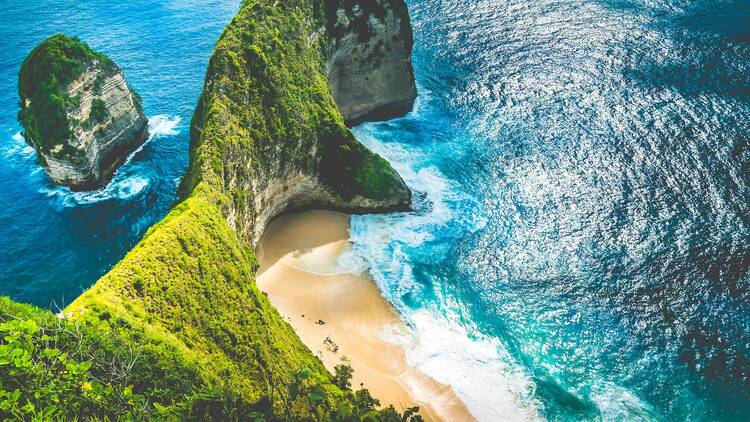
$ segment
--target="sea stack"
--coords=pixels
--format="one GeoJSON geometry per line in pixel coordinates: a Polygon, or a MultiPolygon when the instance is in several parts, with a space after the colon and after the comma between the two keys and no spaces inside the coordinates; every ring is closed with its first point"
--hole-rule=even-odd
{"type": "Polygon", "coordinates": [[[368,1],[346,0],[330,0],[325,2],[328,40],[326,64],[328,80],[335,100],[347,125],[351,126],[367,120],[381,120],[399,116],[411,110],[417,95],[411,59],[413,36],[407,7],[404,0],[376,0],[368,1]]]}
{"type": "Polygon", "coordinates": [[[37,46],[24,61],[19,74],[19,88],[20,104],[19,121],[23,124],[25,140],[36,149],[39,160],[53,181],[76,190],[94,189],[106,183],[129,154],[146,140],[148,121],[142,110],[141,99],[126,82],[122,70],[110,59],[74,37],[58,34],[47,39],[37,46]]]}

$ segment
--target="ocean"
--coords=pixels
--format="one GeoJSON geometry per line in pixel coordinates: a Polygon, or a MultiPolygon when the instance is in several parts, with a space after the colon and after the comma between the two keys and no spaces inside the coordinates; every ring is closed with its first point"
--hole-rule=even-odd
{"type": "MultiPolygon", "coordinates": [[[[414,111],[402,118],[353,128],[366,145],[390,160],[416,194],[413,213],[352,217],[353,254],[344,258],[353,270],[369,269],[384,296],[399,309],[415,334],[404,342],[411,363],[454,389],[480,420],[630,421],[745,420],[750,410],[750,1],[612,1],[425,0],[408,2],[415,34],[414,63],[419,95],[414,111]]],[[[45,307],[63,306],[107,272],[173,205],[177,181],[187,166],[188,128],[214,41],[239,7],[238,1],[7,1],[0,36],[0,227],[0,294],[45,307]],[[142,98],[153,136],[104,189],[86,194],[52,186],[18,133],[17,73],[24,56],[41,40],[57,31],[75,35],[116,60],[142,98]]]]}

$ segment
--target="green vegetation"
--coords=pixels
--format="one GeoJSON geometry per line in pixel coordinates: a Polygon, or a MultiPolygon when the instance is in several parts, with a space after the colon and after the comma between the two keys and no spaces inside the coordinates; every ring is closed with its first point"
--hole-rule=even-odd
{"type": "MultiPolygon", "coordinates": [[[[125,258],[65,310],[66,320],[59,320],[49,313],[5,301],[0,303],[0,315],[6,335],[0,347],[24,358],[11,366],[0,361],[0,380],[1,416],[31,420],[41,410],[50,418],[73,419],[82,414],[103,419],[285,420],[384,421],[421,421],[414,407],[401,415],[392,407],[377,409],[380,404],[367,390],[351,391],[351,367],[338,366],[333,377],[302,342],[255,285],[256,261],[250,237],[237,223],[260,211],[252,208],[254,178],[284,166],[317,175],[333,194],[347,200],[356,196],[374,200],[409,194],[388,162],[362,146],[347,129],[333,101],[324,72],[322,34],[315,33],[324,23],[323,0],[292,0],[281,2],[247,1],[222,35],[210,60],[204,90],[192,120],[190,165],[181,185],[182,200],[125,258]]],[[[23,69],[22,93],[46,99],[56,92],[44,87],[43,93],[27,91],[44,79],[38,69],[23,69]]],[[[22,110],[23,122],[31,122],[30,137],[38,136],[36,110],[22,110]]],[[[57,35],[46,42],[72,49],[80,42],[57,35]]],[[[55,74],[53,80],[76,77],[74,71],[55,74]]]]}
{"type": "MultiPolygon", "coordinates": [[[[281,386],[284,390],[284,414],[275,416],[266,399],[254,404],[248,404],[224,385],[209,385],[202,383],[194,368],[184,362],[174,361],[174,350],[161,355],[159,348],[141,347],[129,326],[112,329],[117,323],[104,328],[97,324],[80,324],[61,319],[46,311],[0,298],[0,418],[7,420],[168,420],[223,421],[228,420],[331,420],[346,421],[367,420],[419,422],[418,408],[410,408],[403,416],[390,407],[378,411],[379,402],[371,397],[367,390],[351,391],[349,387],[337,388],[324,376],[308,368],[290,374],[288,383],[281,386]]],[[[349,383],[353,371],[347,366],[340,366],[349,383]]]]}
{"type": "Polygon", "coordinates": [[[188,414],[192,404],[199,400],[200,394],[191,387],[190,380],[195,371],[163,360],[149,349],[137,347],[128,337],[123,337],[116,331],[101,333],[93,326],[72,323],[58,318],[49,312],[25,305],[16,304],[6,298],[0,298],[0,407],[0,417],[18,420],[71,420],[95,414],[100,419],[129,419],[152,418],[170,414],[188,414]],[[158,380],[154,375],[169,370],[169,384],[158,380]]]}
{"type": "Polygon", "coordinates": [[[62,144],[64,149],[57,156],[66,156],[77,153],[74,149],[68,146],[64,141],[70,137],[71,130],[66,113],[77,104],[75,99],[70,98],[65,91],[65,87],[80,76],[93,62],[98,62],[105,73],[112,74],[117,71],[116,65],[107,57],[95,51],[75,37],[68,37],[62,34],[57,34],[45,40],[35,48],[23,62],[19,75],[20,111],[18,117],[24,128],[27,141],[38,150],[48,154],[55,145],[62,144]]]}
{"type": "Polygon", "coordinates": [[[109,114],[105,104],[102,100],[98,98],[94,98],[92,101],[89,119],[94,122],[103,122],[107,118],[109,114]]]}

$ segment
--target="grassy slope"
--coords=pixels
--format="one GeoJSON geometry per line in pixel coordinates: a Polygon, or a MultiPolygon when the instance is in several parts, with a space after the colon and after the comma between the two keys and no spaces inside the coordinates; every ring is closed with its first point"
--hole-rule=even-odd
{"type": "Polygon", "coordinates": [[[204,384],[228,385],[248,403],[255,403],[265,396],[272,401],[283,399],[291,373],[306,367],[325,374],[321,364],[299,340],[289,325],[285,323],[254,284],[255,259],[249,249],[241,243],[221,215],[218,207],[206,199],[207,193],[198,192],[178,206],[160,223],[151,229],[142,242],[92,288],[73,303],[67,310],[80,314],[79,320],[100,325],[100,315],[118,315],[130,326],[143,333],[149,343],[170,345],[198,368],[204,384]],[[275,385],[279,391],[271,391],[275,385]]]}

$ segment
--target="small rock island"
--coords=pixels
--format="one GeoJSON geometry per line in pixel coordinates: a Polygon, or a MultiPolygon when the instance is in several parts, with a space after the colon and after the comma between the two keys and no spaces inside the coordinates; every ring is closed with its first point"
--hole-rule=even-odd
{"type": "Polygon", "coordinates": [[[18,117],[24,128],[25,139],[37,152],[38,159],[54,182],[68,186],[74,190],[87,190],[99,187],[106,183],[129,154],[146,140],[148,135],[148,121],[142,110],[141,99],[126,82],[122,70],[109,58],[93,49],[75,37],[58,34],[47,39],[33,49],[22,65],[19,76],[20,113],[18,117]]]}

